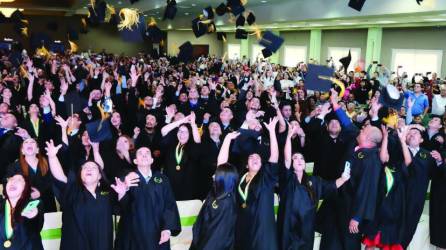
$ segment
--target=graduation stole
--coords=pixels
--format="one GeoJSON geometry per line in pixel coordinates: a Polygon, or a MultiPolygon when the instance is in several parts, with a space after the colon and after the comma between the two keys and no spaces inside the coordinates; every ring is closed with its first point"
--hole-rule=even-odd
{"type": "Polygon", "coordinates": [[[5,205],[5,209],[4,222],[5,220],[4,226],[6,241],[4,242],[4,246],[5,248],[9,248],[11,246],[11,242],[10,239],[11,239],[13,234],[12,219],[12,209],[8,199],[7,201],[6,199],[5,205]]]}
{"type": "Polygon", "coordinates": [[[33,127],[35,133],[38,138],[39,134],[39,120],[38,118],[36,122],[32,121],[31,117],[30,119],[31,123],[33,127]]]}
{"type": "Polygon", "coordinates": [[[240,195],[243,200],[242,208],[246,208],[247,207],[247,203],[246,203],[248,198],[249,188],[250,184],[253,179],[252,177],[249,181],[248,181],[246,186],[244,190],[242,190],[241,185],[245,180],[248,174],[249,173],[247,173],[243,175],[238,186],[238,191],[240,195]]]}
{"type": "Polygon", "coordinates": [[[181,145],[180,141],[176,147],[175,151],[175,155],[176,163],[177,163],[176,170],[179,171],[181,170],[181,166],[180,165],[184,152],[184,145],[181,145]]]}
{"type": "Polygon", "coordinates": [[[390,168],[391,167],[385,166],[384,170],[386,178],[386,197],[390,192],[394,184],[394,178],[392,173],[395,172],[395,171],[390,168]]]}

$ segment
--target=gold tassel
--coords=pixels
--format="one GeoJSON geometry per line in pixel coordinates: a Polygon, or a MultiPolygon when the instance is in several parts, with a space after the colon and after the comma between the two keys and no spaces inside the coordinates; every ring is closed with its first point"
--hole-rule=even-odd
{"type": "Polygon", "coordinates": [[[70,45],[70,50],[72,54],[76,53],[78,50],[78,45],[75,43],[69,40],[68,41],[70,45]]]}
{"type": "Polygon", "coordinates": [[[125,8],[124,8],[120,10],[119,15],[121,18],[122,19],[118,25],[118,30],[128,29],[130,30],[134,29],[132,27],[139,24],[139,14],[137,9],[125,8]]]}
{"type": "MultiPolygon", "coordinates": [[[[90,4],[92,9],[95,14],[96,15],[97,15],[95,9],[95,0],[90,0],[90,4]]],[[[91,13],[87,14],[90,15],[90,14],[91,13]]]]}
{"type": "Polygon", "coordinates": [[[104,20],[106,23],[110,22],[111,18],[115,13],[116,15],[116,12],[114,6],[107,4],[106,5],[106,11],[104,20]]]}
{"type": "Polygon", "coordinates": [[[26,25],[29,25],[29,21],[25,19],[21,19],[21,22],[26,25]]]}
{"type": "Polygon", "coordinates": [[[22,78],[28,78],[28,73],[25,69],[23,65],[21,65],[19,69],[20,75],[22,78]]]}
{"type": "Polygon", "coordinates": [[[149,22],[148,25],[149,26],[156,26],[157,24],[154,18],[152,17],[151,17],[149,22]]]}
{"type": "Polygon", "coordinates": [[[260,28],[256,25],[254,27],[254,32],[253,32],[248,35],[256,35],[257,40],[261,40],[261,32],[260,28]]]}
{"type": "Polygon", "coordinates": [[[243,6],[245,6],[248,2],[248,0],[242,0],[240,1],[243,6]]]}
{"type": "Polygon", "coordinates": [[[21,34],[24,36],[28,37],[28,28],[27,27],[23,27],[22,29],[21,27],[21,34]]]}
{"type": "Polygon", "coordinates": [[[37,48],[36,50],[36,54],[42,57],[47,58],[49,57],[49,52],[42,44],[42,47],[41,48],[37,48]]]}

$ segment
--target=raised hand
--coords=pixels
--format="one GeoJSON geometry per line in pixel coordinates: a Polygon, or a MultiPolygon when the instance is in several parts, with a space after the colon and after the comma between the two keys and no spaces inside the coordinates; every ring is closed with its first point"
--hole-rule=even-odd
{"type": "Polygon", "coordinates": [[[407,136],[409,129],[409,127],[408,126],[405,126],[401,127],[401,128],[397,130],[398,136],[401,142],[401,143],[405,143],[406,141],[407,136]]]}
{"type": "Polygon", "coordinates": [[[17,130],[15,134],[16,135],[20,137],[24,140],[30,138],[29,134],[28,134],[27,130],[23,129],[24,128],[17,127],[17,130]]]}
{"type": "Polygon", "coordinates": [[[225,138],[226,139],[230,140],[234,140],[236,138],[240,135],[240,132],[234,131],[229,133],[228,133],[225,138]]]}
{"type": "Polygon", "coordinates": [[[324,117],[329,113],[331,112],[331,107],[330,103],[327,102],[325,103],[321,106],[320,115],[323,115],[324,117]]]}
{"type": "Polygon", "coordinates": [[[115,177],[115,184],[112,184],[110,185],[113,190],[121,197],[123,197],[128,190],[128,188],[125,182],[121,181],[120,179],[115,177]]]}
{"type": "Polygon", "coordinates": [[[386,125],[381,125],[381,129],[383,137],[384,138],[388,138],[388,129],[386,125]]]}
{"type": "Polygon", "coordinates": [[[267,128],[269,132],[275,132],[276,125],[278,121],[279,120],[277,116],[273,118],[270,118],[270,120],[268,124],[264,122],[265,127],[267,128]]]}
{"type": "Polygon", "coordinates": [[[68,126],[68,120],[69,119],[65,120],[60,116],[56,116],[54,119],[56,120],[56,124],[60,126],[62,129],[66,129],[68,126]]]}
{"type": "Polygon", "coordinates": [[[51,140],[46,142],[46,149],[45,147],[47,154],[48,158],[56,157],[59,150],[62,146],[63,145],[59,145],[55,146],[53,140],[51,140]]]}
{"type": "Polygon", "coordinates": [[[168,241],[169,241],[171,234],[170,230],[163,230],[161,233],[160,242],[159,240],[159,245],[160,245],[168,241]]]}
{"type": "Polygon", "coordinates": [[[442,162],[443,160],[441,154],[437,151],[435,150],[431,152],[431,156],[437,161],[435,162],[442,162]]]}
{"type": "Polygon", "coordinates": [[[38,212],[38,209],[36,208],[32,208],[34,209],[31,209],[27,211],[23,211],[21,214],[22,216],[27,218],[30,219],[35,218],[33,217],[37,216],[38,212]]]}
{"type": "Polygon", "coordinates": [[[124,181],[127,188],[138,186],[138,184],[140,180],[138,174],[135,173],[135,172],[131,172],[126,176],[124,181]]]}

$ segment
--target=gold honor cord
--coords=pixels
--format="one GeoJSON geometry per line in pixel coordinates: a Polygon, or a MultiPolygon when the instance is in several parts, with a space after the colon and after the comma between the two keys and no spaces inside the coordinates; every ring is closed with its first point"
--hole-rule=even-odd
{"type": "Polygon", "coordinates": [[[181,145],[180,141],[176,147],[175,154],[176,164],[177,162],[176,170],[179,171],[181,170],[181,166],[180,166],[182,158],[184,153],[184,148],[183,150],[184,145],[181,145]]]}
{"type": "Polygon", "coordinates": [[[12,243],[10,239],[11,239],[13,234],[12,221],[12,211],[11,206],[8,199],[5,202],[5,209],[4,222],[5,220],[4,226],[6,239],[3,244],[4,247],[7,248],[11,247],[12,243]]]}
{"type": "Polygon", "coordinates": [[[245,190],[242,190],[241,185],[245,180],[248,174],[247,172],[246,174],[244,174],[240,181],[239,185],[238,186],[238,191],[240,195],[243,200],[242,208],[246,208],[247,206],[247,201],[248,197],[249,187],[250,184],[253,179],[252,177],[247,183],[245,190]]]}
{"type": "Polygon", "coordinates": [[[344,95],[345,91],[345,87],[344,83],[341,83],[343,82],[333,77],[319,75],[318,78],[321,79],[325,80],[329,80],[341,88],[341,90],[339,94],[339,96],[341,99],[344,95]]]}

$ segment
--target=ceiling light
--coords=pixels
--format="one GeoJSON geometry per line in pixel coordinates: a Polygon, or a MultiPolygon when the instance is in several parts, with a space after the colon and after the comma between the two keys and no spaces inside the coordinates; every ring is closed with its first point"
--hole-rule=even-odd
{"type": "Polygon", "coordinates": [[[259,2],[263,3],[267,3],[267,1],[266,0],[262,0],[259,2]]]}
{"type": "Polygon", "coordinates": [[[446,18],[430,18],[426,19],[423,20],[427,21],[431,21],[433,22],[440,21],[446,21],[446,18]]]}
{"type": "Polygon", "coordinates": [[[194,7],[197,5],[194,3],[192,3],[191,6],[194,7]]]}
{"type": "Polygon", "coordinates": [[[339,25],[354,25],[357,23],[347,22],[341,22],[343,23],[339,23],[339,25]]]}
{"type": "Polygon", "coordinates": [[[190,14],[187,12],[185,12],[184,15],[186,15],[186,16],[190,14]]]}
{"type": "Polygon", "coordinates": [[[145,14],[144,13],[144,17],[147,17],[149,15],[145,14]]]}
{"type": "Polygon", "coordinates": [[[172,29],[172,25],[170,23],[167,27],[168,29],[172,29]]]}
{"type": "Polygon", "coordinates": [[[382,24],[389,24],[396,23],[396,21],[384,20],[380,20],[382,21],[378,21],[375,23],[382,24]]]}
{"type": "Polygon", "coordinates": [[[312,27],[317,26],[323,26],[323,24],[316,23],[312,23],[310,24],[308,25],[310,26],[314,26],[312,27]]]}
{"type": "MultiPolygon", "coordinates": [[[[5,17],[9,18],[12,14],[14,12],[18,9],[17,8],[1,7],[0,9],[0,13],[1,11],[5,17]]],[[[18,10],[22,11],[25,9],[19,9],[18,10]]]]}

